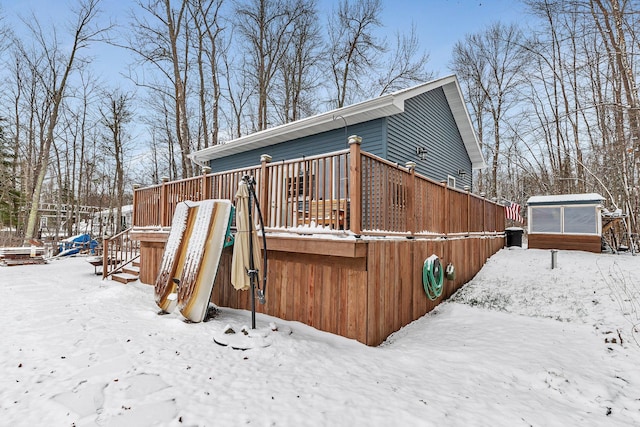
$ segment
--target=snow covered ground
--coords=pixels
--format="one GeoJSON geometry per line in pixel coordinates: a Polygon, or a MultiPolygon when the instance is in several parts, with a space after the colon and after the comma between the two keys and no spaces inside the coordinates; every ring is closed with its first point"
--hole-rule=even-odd
{"type": "Polygon", "coordinates": [[[211,337],[229,324],[239,326],[250,324],[250,313],[222,308],[217,317],[207,323],[186,324],[177,313],[158,317],[152,287],[136,283],[125,285],[100,279],[82,257],[55,260],[46,265],[0,267],[0,286],[5,302],[0,317],[0,424],[10,426],[228,426],[240,425],[275,426],[605,426],[640,425],[640,331],[634,326],[640,324],[640,257],[559,251],[558,268],[551,270],[550,251],[515,249],[497,252],[472,282],[434,311],[392,335],[381,347],[373,348],[293,322],[258,315],[259,329],[273,322],[292,333],[275,332],[270,347],[240,351],[214,344],[211,337]]]}

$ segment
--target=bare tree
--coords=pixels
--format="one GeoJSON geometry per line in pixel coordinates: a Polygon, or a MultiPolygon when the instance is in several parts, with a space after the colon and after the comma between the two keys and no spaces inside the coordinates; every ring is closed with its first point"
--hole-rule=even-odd
{"type": "Polygon", "coordinates": [[[217,144],[220,124],[220,105],[222,88],[220,80],[221,45],[221,34],[224,29],[222,25],[220,16],[223,0],[190,0],[189,9],[196,34],[194,46],[196,50],[196,60],[198,71],[200,122],[201,136],[198,140],[198,149],[217,144]]]}
{"type": "Polygon", "coordinates": [[[190,69],[189,54],[190,42],[188,29],[190,16],[187,10],[188,0],[179,0],[177,7],[173,7],[170,0],[152,0],[144,1],[140,0],[136,2],[144,14],[134,13],[134,31],[128,34],[128,39],[125,47],[139,56],[141,65],[151,65],[155,71],[159,73],[160,78],[157,82],[148,77],[140,78],[135,75],[131,77],[137,85],[148,88],[154,92],[160,92],[162,97],[169,96],[172,100],[172,118],[175,129],[175,140],[179,146],[182,174],[183,178],[193,176],[193,169],[189,156],[192,146],[189,125],[188,102],[189,73],[190,69]]]}
{"type": "Polygon", "coordinates": [[[47,113],[45,120],[44,132],[41,136],[41,148],[35,164],[36,174],[35,186],[31,197],[31,201],[27,225],[25,233],[25,240],[33,239],[35,233],[42,186],[48,170],[50,151],[53,143],[60,108],[64,100],[68,82],[70,76],[76,68],[80,50],[87,47],[91,42],[96,41],[107,29],[103,27],[95,27],[94,23],[98,14],[98,6],[99,0],[84,0],[79,3],[78,8],[74,11],[75,21],[71,27],[72,37],[71,48],[66,55],[61,51],[62,43],[57,40],[55,30],[52,37],[44,32],[35,16],[31,22],[26,22],[31,31],[38,49],[37,56],[33,56],[27,50],[23,50],[24,57],[34,69],[41,69],[39,77],[46,82],[44,86],[48,94],[44,108],[47,113]]]}
{"type": "Polygon", "coordinates": [[[396,31],[395,38],[395,45],[390,57],[382,64],[382,75],[378,78],[379,94],[380,95],[402,89],[414,84],[425,82],[433,78],[433,73],[427,71],[426,66],[430,56],[425,52],[420,52],[420,45],[416,30],[415,24],[412,24],[409,34],[402,34],[396,31]]]}
{"type": "Polygon", "coordinates": [[[386,49],[383,41],[378,40],[375,35],[375,30],[382,25],[380,19],[382,5],[380,0],[341,0],[337,10],[331,16],[328,23],[329,39],[328,54],[332,79],[333,102],[338,109],[352,100],[348,98],[349,93],[361,91],[360,79],[367,73],[376,68],[376,62],[378,55],[386,49]]]}
{"type": "Polygon", "coordinates": [[[269,97],[274,105],[274,109],[279,113],[281,122],[285,123],[297,120],[315,112],[315,90],[318,86],[320,78],[319,65],[321,61],[321,36],[318,16],[315,0],[309,0],[294,22],[291,37],[291,41],[279,64],[279,79],[274,85],[275,89],[269,97]]]}
{"type": "Polygon", "coordinates": [[[257,112],[256,127],[257,131],[265,129],[269,124],[268,101],[274,76],[283,57],[287,51],[292,39],[294,24],[301,14],[306,12],[308,0],[245,0],[238,3],[236,10],[236,25],[246,44],[252,66],[251,76],[255,83],[257,99],[257,112]]]}
{"type": "Polygon", "coordinates": [[[245,112],[251,98],[254,94],[252,86],[249,82],[247,65],[243,58],[242,62],[238,65],[233,65],[229,56],[227,49],[223,55],[223,60],[225,72],[226,90],[226,95],[224,95],[230,105],[229,112],[226,113],[229,124],[229,136],[232,138],[239,138],[249,130],[242,126],[247,116],[245,112]]]}
{"type": "Polygon", "coordinates": [[[624,203],[630,216],[633,229],[637,230],[637,206],[633,206],[633,198],[638,196],[631,193],[636,186],[640,157],[640,104],[632,56],[634,52],[629,50],[629,40],[637,39],[637,34],[630,32],[628,28],[633,28],[634,14],[638,12],[633,10],[630,2],[615,0],[590,0],[591,13],[596,27],[602,38],[603,44],[607,52],[608,64],[611,68],[611,77],[613,81],[614,107],[613,111],[616,141],[615,148],[616,157],[620,179],[617,190],[624,198],[624,203]],[[631,136],[628,144],[627,131],[631,136]]]}
{"type": "Polygon", "coordinates": [[[113,231],[117,232],[121,231],[122,206],[125,204],[124,201],[125,172],[124,163],[126,158],[128,137],[127,130],[127,126],[131,122],[133,113],[131,107],[132,95],[118,90],[105,93],[104,100],[104,105],[100,108],[101,122],[107,128],[104,137],[104,148],[115,163],[115,172],[114,183],[116,207],[116,217],[118,221],[115,225],[117,228],[113,231]]]}
{"type": "Polygon", "coordinates": [[[528,62],[528,50],[523,48],[524,42],[522,34],[515,26],[505,26],[498,23],[493,25],[485,32],[466,36],[465,41],[456,43],[453,54],[453,69],[459,74],[468,80],[467,84],[473,92],[479,91],[483,94],[482,101],[491,118],[491,127],[493,139],[491,146],[491,179],[489,191],[489,196],[498,197],[497,187],[501,145],[505,121],[508,117],[509,109],[513,107],[517,99],[518,90],[525,77],[525,68],[528,62]]]}

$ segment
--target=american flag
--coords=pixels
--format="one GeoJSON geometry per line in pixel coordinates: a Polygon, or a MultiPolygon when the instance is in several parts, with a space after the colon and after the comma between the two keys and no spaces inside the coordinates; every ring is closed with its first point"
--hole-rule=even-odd
{"type": "Polygon", "coordinates": [[[520,213],[521,209],[521,207],[519,204],[511,202],[507,202],[511,204],[505,207],[506,217],[508,219],[509,219],[522,223],[524,222],[522,217],[520,213]]]}

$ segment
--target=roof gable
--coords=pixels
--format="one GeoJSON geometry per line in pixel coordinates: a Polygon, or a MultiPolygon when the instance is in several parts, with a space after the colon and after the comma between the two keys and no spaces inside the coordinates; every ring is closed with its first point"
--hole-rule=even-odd
{"type": "Polygon", "coordinates": [[[406,100],[437,88],[443,89],[453,116],[474,169],[484,168],[486,165],[474,130],[456,77],[452,75],[416,86],[355,104],[323,113],[247,135],[230,141],[226,143],[213,146],[191,153],[190,158],[197,163],[203,163],[215,158],[219,158],[284,142],[344,127],[346,122],[348,126],[404,112],[404,104],[406,100]]]}

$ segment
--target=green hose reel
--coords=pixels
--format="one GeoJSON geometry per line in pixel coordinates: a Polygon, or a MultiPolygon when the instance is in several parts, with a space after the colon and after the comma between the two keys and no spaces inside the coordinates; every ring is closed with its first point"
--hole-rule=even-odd
{"type": "Polygon", "coordinates": [[[422,276],[424,289],[427,296],[430,300],[435,300],[441,296],[443,290],[444,274],[444,270],[438,256],[434,254],[429,257],[424,261],[423,268],[423,272],[422,276]]]}

